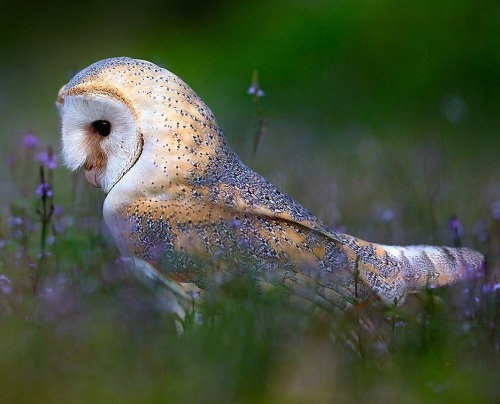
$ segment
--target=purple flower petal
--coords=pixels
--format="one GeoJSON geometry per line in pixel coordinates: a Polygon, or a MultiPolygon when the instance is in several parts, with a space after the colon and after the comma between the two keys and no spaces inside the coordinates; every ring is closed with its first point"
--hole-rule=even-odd
{"type": "Polygon", "coordinates": [[[5,295],[9,295],[12,291],[12,283],[11,281],[6,275],[2,274],[0,276],[0,291],[5,295]]]}
{"type": "Polygon", "coordinates": [[[53,153],[44,151],[37,153],[36,160],[40,162],[48,168],[48,169],[53,170],[57,167],[57,155],[53,153]]]}
{"type": "Polygon", "coordinates": [[[247,94],[251,95],[256,93],[257,92],[257,88],[256,88],[255,84],[253,84],[248,88],[247,93],[247,94]]]}
{"type": "Polygon", "coordinates": [[[34,134],[30,133],[29,133],[25,135],[23,139],[23,143],[26,148],[31,149],[35,148],[39,143],[38,139],[34,134]]]}
{"type": "Polygon", "coordinates": [[[491,210],[492,216],[494,220],[500,220],[500,201],[495,201],[491,206],[491,210]]]}
{"type": "Polygon", "coordinates": [[[41,198],[46,197],[52,197],[53,195],[52,191],[50,187],[50,184],[46,183],[43,183],[39,184],[36,190],[36,195],[41,198]]]}

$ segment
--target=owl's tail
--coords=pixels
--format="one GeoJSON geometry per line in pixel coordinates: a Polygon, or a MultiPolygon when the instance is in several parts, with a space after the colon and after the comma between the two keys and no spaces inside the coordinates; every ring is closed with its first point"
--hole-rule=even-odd
{"type": "Polygon", "coordinates": [[[447,285],[464,278],[469,274],[474,273],[482,268],[484,264],[484,256],[478,252],[467,248],[459,248],[424,246],[389,246],[370,243],[345,234],[338,234],[336,239],[341,242],[340,247],[352,261],[361,278],[370,286],[385,303],[391,304],[403,302],[407,293],[428,287],[433,288],[447,285]]]}

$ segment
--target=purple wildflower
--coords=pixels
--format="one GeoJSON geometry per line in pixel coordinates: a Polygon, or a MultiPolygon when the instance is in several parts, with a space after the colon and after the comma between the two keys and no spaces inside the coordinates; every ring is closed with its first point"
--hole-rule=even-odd
{"type": "Polygon", "coordinates": [[[461,242],[460,237],[461,237],[463,233],[463,229],[460,221],[456,215],[454,215],[450,218],[449,225],[449,226],[452,232],[453,236],[454,247],[461,247],[461,242]]]}
{"type": "Polygon", "coordinates": [[[121,264],[128,265],[126,264],[132,260],[132,258],[125,256],[119,256],[119,257],[115,259],[114,263],[118,265],[121,264]]]}
{"type": "Polygon", "coordinates": [[[488,294],[486,293],[490,293],[497,292],[499,289],[500,291],[500,283],[497,283],[492,285],[486,284],[484,284],[482,288],[483,293],[488,294]]]}
{"type": "Polygon", "coordinates": [[[450,229],[452,230],[455,236],[460,237],[463,233],[463,229],[460,221],[458,217],[459,216],[454,215],[450,218],[449,225],[450,229]]]}
{"type": "Polygon", "coordinates": [[[253,75],[252,82],[250,86],[247,91],[247,94],[252,95],[254,95],[259,98],[264,96],[265,95],[264,91],[260,88],[260,86],[258,78],[258,72],[254,70],[253,75]]]}
{"type": "Polygon", "coordinates": [[[0,276],[0,291],[5,295],[9,295],[12,291],[12,283],[11,281],[6,275],[2,274],[0,276]]]}
{"type": "Polygon", "coordinates": [[[38,138],[32,133],[28,133],[24,136],[23,141],[23,143],[26,148],[29,149],[34,149],[39,143],[38,138]]]}
{"type": "Polygon", "coordinates": [[[193,300],[195,300],[199,298],[200,296],[200,291],[198,290],[190,290],[186,293],[188,293],[192,299],[193,300]]]}
{"type": "Polygon", "coordinates": [[[392,222],[394,219],[394,212],[390,209],[385,209],[382,213],[381,217],[382,221],[387,222],[392,222]]]}
{"type": "Polygon", "coordinates": [[[472,280],[473,279],[480,279],[484,277],[485,263],[483,262],[482,266],[477,270],[474,269],[471,265],[467,265],[466,269],[466,273],[464,274],[464,278],[472,280]]]}
{"type": "Polygon", "coordinates": [[[348,230],[347,229],[345,226],[339,225],[338,226],[334,226],[333,229],[335,232],[340,233],[344,233],[348,230]]]}
{"type": "Polygon", "coordinates": [[[250,244],[249,243],[248,239],[241,238],[237,240],[237,244],[238,248],[242,249],[243,248],[248,248],[250,244]]]}
{"type": "Polygon", "coordinates": [[[24,219],[20,217],[10,217],[8,220],[9,226],[11,231],[14,238],[22,238],[25,234],[26,233],[29,226],[29,221],[24,219]]]}
{"type": "Polygon", "coordinates": [[[51,246],[55,244],[56,240],[56,239],[54,235],[50,235],[48,236],[46,241],[47,245],[51,245],[51,246]]]}
{"type": "Polygon", "coordinates": [[[491,206],[491,210],[492,216],[494,220],[499,221],[500,219],[500,201],[495,201],[491,206]]]}
{"type": "Polygon", "coordinates": [[[13,216],[15,217],[9,217],[9,225],[12,227],[18,227],[22,225],[23,223],[23,219],[20,217],[13,216]]]}
{"type": "Polygon", "coordinates": [[[58,205],[54,205],[54,216],[62,216],[62,215],[64,212],[64,210],[62,206],[58,205]]]}
{"type": "Polygon", "coordinates": [[[38,153],[36,159],[44,165],[50,170],[54,170],[57,166],[57,155],[55,154],[49,149],[49,151],[48,152],[44,151],[38,153]]]}
{"type": "Polygon", "coordinates": [[[36,195],[41,198],[49,198],[53,196],[52,189],[51,191],[50,184],[46,183],[42,183],[40,184],[39,184],[36,190],[36,195]]]}
{"type": "Polygon", "coordinates": [[[227,224],[229,228],[241,229],[241,221],[237,218],[232,218],[227,224]]]}
{"type": "Polygon", "coordinates": [[[255,95],[260,98],[261,97],[265,96],[265,92],[260,88],[259,87],[258,83],[252,83],[250,87],[248,88],[247,93],[247,94],[251,95],[255,95]]]}
{"type": "Polygon", "coordinates": [[[252,95],[256,93],[257,91],[257,87],[255,83],[252,83],[250,87],[248,88],[247,93],[247,94],[252,95]]]}

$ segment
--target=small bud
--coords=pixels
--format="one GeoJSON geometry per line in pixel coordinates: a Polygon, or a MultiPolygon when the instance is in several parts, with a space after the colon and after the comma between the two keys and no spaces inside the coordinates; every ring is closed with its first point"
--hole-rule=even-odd
{"type": "Polygon", "coordinates": [[[57,159],[58,161],[57,155],[53,153],[52,149],[49,147],[48,151],[43,151],[38,153],[36,157],[37,161],[41,162],[44,165],[50,170],[54,170],[57,166],[57,159]]]}
{"type": "Polygon", "coordinates": [[[51,198],[53,195],[52,191],[49,184],[47,183],[43,183],[39,184],[36,190],[36,195],[40,198],[51,198]]]}
{"type": "Polygon", "coordinates": [[[247,94],[251,95],[255,94],[257,90],[256,89],[255,84],[250,84],[252,85],[248,88],[247,93],[247,94]]]}
{"type": "Polygon", "coordinates": [[[265,93],[260,87],[258,76],[258,72],[255,70],[253,73],[252,82],[250,86],[247,91],[247,94],[252,95],[254,95],[259,98],[264,96],[266,94],[265,93]]]}

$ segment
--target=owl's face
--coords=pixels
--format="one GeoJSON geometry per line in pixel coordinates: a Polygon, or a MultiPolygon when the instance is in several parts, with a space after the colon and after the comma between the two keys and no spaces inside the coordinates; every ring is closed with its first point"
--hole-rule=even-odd
{"type": "Polygon", "coordinates": [[[62,122],[62,147],[65,164],[73,171],[83,167],[88,181],[108,193],[118,182],[126,180],[128,187],[158,193],[166,188],[169,178],[178,180],[179,173],[192,173],[194,168],[199,169],[199,164],[195,167],[190,163],[192,154],[206,155],[201,149],[208,147],[213,150],[215,139],[207,134],[218,126],[212,114],[194,92],[174,74],[151,63],[127,58],[113,58],[98,62],[81,71],[59,91],[57,102],[62,122]]]}

